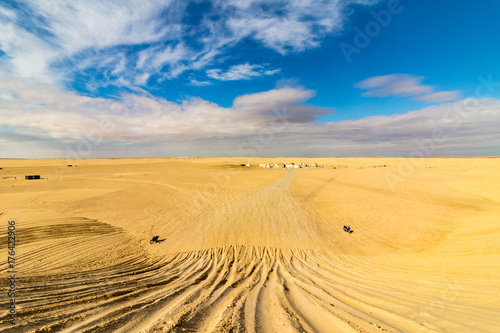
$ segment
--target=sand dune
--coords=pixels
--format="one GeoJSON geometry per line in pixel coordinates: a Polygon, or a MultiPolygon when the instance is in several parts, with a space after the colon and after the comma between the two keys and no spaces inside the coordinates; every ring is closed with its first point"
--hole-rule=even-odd
{"type": "MultiPolygon", "coordinates": [[[[6,310],[1,315],[0,332],[400,332],[500,332],[500,158],[422,158],[414,167],[405,159],[387,158],[308,159],[172,158],[168,159],[107,159],[77,161],[77,167],[68,167],[65,160],[0,160],[0,218],[5,232],[0,235],[2,276],[7,276],[7,221],[16,220],[17,324],[10,326],[6,310]],[[326,167],[288,170],[238,166],[248,160],[253,165],[270,162],[318,162],[326,167]],[[24,180],[25,174],[41,174],[42,180],[24,180]],[[164,242],[150,245],[149,239],[157,233],[164,242]],[[341,229],[344,224],[352,225],[355,233],[347,234],[341,229]]],[[[2,307],[6,308],[9,298],[1,297],[2,307]]]]}

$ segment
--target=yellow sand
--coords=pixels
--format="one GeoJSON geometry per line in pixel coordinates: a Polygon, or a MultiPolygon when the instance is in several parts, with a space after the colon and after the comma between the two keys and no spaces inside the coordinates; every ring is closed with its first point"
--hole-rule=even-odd
{"type": "Polygon", "coordinates": [[[2,227],[0,267],[3,279],[7,277],[7,221],[16,220],[17,322],[15,327],[7,323],[8,296],[3,292],[0,332],[184,332],[428,332],[500,332],[500,158],[439,158],[417,159],[383,158],[254,158],[166,158],[162,159],[0,160],[0,219],[2,227]],[[315,162],[325,167],[287,170],[259,168],[253,165],[268,163],[315,162]],[[27,174],[41,174],[42,180],[24,180],[27,174]],[[160,235],[161,244],[149,244],[152,235],[160,235]],[[351,235],[343,231],[343,225],[350,225],[354,231],[351,235]],[[239,167],[249,161],[252,167],[239,167]]]}

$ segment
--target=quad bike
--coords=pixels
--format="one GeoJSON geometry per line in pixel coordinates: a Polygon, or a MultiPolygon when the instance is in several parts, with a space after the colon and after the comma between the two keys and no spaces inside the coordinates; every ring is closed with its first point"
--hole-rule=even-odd
{"type": "Polygon", "coordinates": [[[355,232],[350,228],[352,227],[344,225],[343,230],[346,232],[351,233],[355,232]]]}
{"type": "Polygon", "coordinates": [[[150,240],[150,244],[159,243],[163,241],[164,241],[164,239],[160,240],[159,237],[160,236],[155,236],[150,240]]]}

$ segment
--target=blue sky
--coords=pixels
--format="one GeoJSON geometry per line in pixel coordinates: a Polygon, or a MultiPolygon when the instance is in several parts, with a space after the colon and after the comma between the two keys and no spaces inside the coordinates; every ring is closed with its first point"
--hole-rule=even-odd
{"type": "Polygon", "coordinates": [[[500,155],[500,65],[500,23],[496,17],[500,3],[492,0],[475,3],[464,0],[445,1],[405,0],[380,1],[376,0],[305,0],[273,1],[251,0],[199,1],[92,1],[6,0],[0,6],[0,157],[70,157],[217,156],[408,156],[422,154],[422,142],[433,148],[424,152],[425,156],[459,156],[500,155]]]}

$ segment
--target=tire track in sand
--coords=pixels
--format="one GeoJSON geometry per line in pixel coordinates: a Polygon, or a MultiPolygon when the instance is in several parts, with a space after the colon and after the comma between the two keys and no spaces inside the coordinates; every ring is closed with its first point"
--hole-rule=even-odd
{"type": "MultiPolygon", "coordinates": [[[[441,299],[452,321],[441,318],[428,305],[436,299],[435,276],[423,269],[422,262],[406,266],[419,279],[403,282],[401,278],[409,275],[394,264],[367,257],[343,255],[303,247],[304,235],[314,238],[315,232],[309,224],[313,215],[300,209],[290,188],[294,173],[288,171],[284,178],[258,192],[241,197],[227,196],[227,200],[205,208],[211,214],[215,206],[218,213],[213,215],[213,229],[222,228],[225,223],[239,232],[263,239],[264,246],[244,244],[209,247],[204,249],[153,256],[142,245],[120,228],[85,218],[49,219],[24,222],[20,229],[18,265],[17,326],[9,326],[4,312],[0,318],[0,332],[249,332],[360,332],[473,331],[476,327],[467,315],[467,304],[473,304],[474,296],[465,289],[460,290],[460,298],[441,299]],[[296,247],[269,246],[273,232],[288,237],[287,242],[296,243],[296,247]],[[248,225],[248,220],[238,220],[243,213],[256,223],[248,225]]],[[[475,312],[483,328],[494,327],[495,312],[485,307],[475,312]]],[[[7,272],[6,263],[0,263],[0,272],[7,272]]],[[[6,246],[6,237],[0,238],[0,245],[6,246]]]]}

